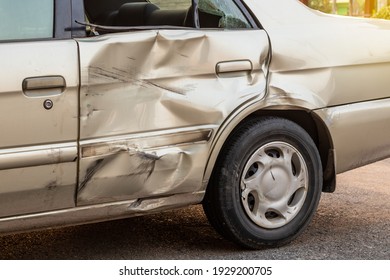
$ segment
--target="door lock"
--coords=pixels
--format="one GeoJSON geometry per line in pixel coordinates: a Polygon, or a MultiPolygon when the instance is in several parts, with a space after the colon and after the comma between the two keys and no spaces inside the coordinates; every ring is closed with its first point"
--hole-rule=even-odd
{"type": "Polygon", "coordinates": [[[44,108],[47,110],[53,109],[52,108],[54,104],[52,100],[48,99],[46,99],[43,104],[44,108]]]}

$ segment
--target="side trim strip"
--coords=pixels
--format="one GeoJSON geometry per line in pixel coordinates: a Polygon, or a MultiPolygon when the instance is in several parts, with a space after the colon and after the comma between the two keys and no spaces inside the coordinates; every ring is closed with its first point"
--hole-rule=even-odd
{"type": "Polygon", "coordinates": [[[214,130],[210,128],[203,128],[196,130],[188,131],[172,132],[154,135],[153,134],[143,135],[137,135],[136,137],[133,135],[124,136],[102,139],[98,139],[93,142],[89,141],[81,141],[81,158],[85,158],[113,154],[119,151],[142,150],[189,144],[209,141],[214,130]]]}
{"type": "Polygon", "coordinates": [[[29,147],[17,148],[6,149],[0,150],[0,170],[10,169],[53,164],[63,163],[68,162],[72,162],[76,161],[77,157],[77,141],[72,143],[58,144],[51,145],[33,146],[29,147]]]}

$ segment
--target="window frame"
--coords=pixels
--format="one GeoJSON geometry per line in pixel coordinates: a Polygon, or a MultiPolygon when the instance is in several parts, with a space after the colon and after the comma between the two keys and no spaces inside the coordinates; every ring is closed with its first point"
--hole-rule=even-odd
{"type": "MultiPolygon", "coordinates": [[[[165,30],[169,29],[178,30],[206,30],[210,29],[215,30],[225,30],[217,27],[215,28],[201,28],[200,26],[198,10],[198,0],[191,0],[192,2],[194,17],[194,27],[178,26],[157,25],[120,27],[118,26],[106,26],[91,24],[94,29],[99,30],[98,26],[104,27],[105,33],[101,35],[104,35],[113,33],[124,32],[129,32],[149,30],[165,30]]],[[[84,0],[68,0],[72,2],[72,18],[71,22],[72,38],[83,38],[87,37],[86,25],[87,26],[91,25],[85,22],[85,15],[84,0]]],[[[233,1],[251,26],[250,28],[229,29],[235,31],[233,30],[241,31],[246,30],[263,29],[261,25],[257,19],[242,0],[229,0],[233,1]]]]}
{"type": "Polygon", "coordinates": [[[257,17],[252,12],[244,1],[237,0],[233,0],[244,15],[248,20],[254,29],[263,29],[263,28],[257,17]]]}
{"type": "Polygon", "coordinates": [[[54,14],[54,34],[52,39],[68,39],[72,38],[72,5],[71,0],[55,0],[54,5],[55,9],[54,14]]]}
{"type": "Polygon", "coordinates": [[[253,29],[258,29],[256,28],[263,29],[261,25],[258,20],[249,9],[246,4],[242,1],[238,0],[231,0],[234,2],[252,26],[253,29]]]}
{"type": "MultiPolygon", "coordinates": [[[[71,34],[69,35],[73,38],[82,38],[87,36],[86,27],[83,25],[81,25],[77,22],[85,22],[85,14],[84,1],[82,0],[67,0],[70,2],[71,6],[71,17],[70,21],[71,19],[70,25],[69,23],[71,34]]],[[[59,1],[61,0],[57,0],[55,1],[59,1]]]]}

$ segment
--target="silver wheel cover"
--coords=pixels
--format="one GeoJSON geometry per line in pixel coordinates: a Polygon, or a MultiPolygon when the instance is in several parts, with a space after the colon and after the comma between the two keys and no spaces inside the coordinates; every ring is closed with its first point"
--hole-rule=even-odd
{"type": "Polygon", "coordinates": [[[268,229],[273,229],[281,227],[289,223],[299,213],[305,201],[308,189],[308,182],[309,178],[308,173],[307,166],[300,152],[291,145],[284,142],[271,142],[261,147],[253,153],[245,165],[241,178],[241,201],[247,215],[254,223],[261,227],[268,229]]]}

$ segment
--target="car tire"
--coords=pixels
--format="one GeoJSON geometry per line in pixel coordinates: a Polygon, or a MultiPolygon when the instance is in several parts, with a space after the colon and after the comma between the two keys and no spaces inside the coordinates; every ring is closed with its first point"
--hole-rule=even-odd
{"type": "Polygon", "coordinates": [[[246,248],[257,249],[267,246],[278,246],[286,244],[298,236],[309,224],[318,206],[322,189],[322,168],[320,156],[316,146],[309,134],[301,127],[295,123],[285,119],[273,117],[251,118],[238,127],[227,140],[218,158],[207,188],[205,197],[203,201],[203,208],[211,224],[221,235],[246,248]]]}

